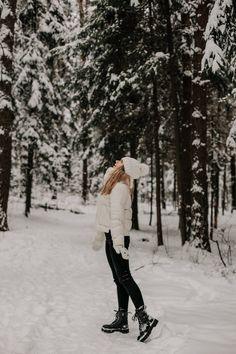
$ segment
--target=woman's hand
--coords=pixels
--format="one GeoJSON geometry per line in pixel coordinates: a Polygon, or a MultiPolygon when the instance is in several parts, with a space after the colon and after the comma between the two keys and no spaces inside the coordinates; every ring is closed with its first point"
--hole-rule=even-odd
{"type": "Polygon", "coordinates": [[[123,246],[114,246],[113,244],[113,247],[118,255],[120,253],[123,259],[128,260],[129,258],[129,253],[128,249],[123,246]]]}

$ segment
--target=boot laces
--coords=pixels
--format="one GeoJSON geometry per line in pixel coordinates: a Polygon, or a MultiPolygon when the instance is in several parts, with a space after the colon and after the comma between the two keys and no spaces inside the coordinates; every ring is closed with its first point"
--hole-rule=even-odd
{"type": "Polygon", "coordinates": [[[116,318],[118,318],[120,313],[124,313],[123,314],[127,313],[127,314],[132,312],[128,312],[127,310],[121,309],[117,309],[119,310],[115,310],[113,311],[117,313],[115,314],[116,318]]]}
{"type": "Polygon", "coordinates": [[[138,318],[138,320],[140,324],[147,320],[148,318],[148,316],[146,312],[146,306],[144,305],[137,309],[136,310],[132,318],[133,321],[136,321],[138,318]]]}

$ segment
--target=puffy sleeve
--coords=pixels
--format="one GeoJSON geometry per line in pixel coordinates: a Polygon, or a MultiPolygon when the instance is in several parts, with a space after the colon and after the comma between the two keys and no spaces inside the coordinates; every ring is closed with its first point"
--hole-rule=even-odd
{"type": "Polygon", "coordinates": [[[121,183],[117,183],[113,189],[110,195],[110,215],[111,229],[111,233],[113,241],[113,244],[118,246],[119,245],[124,246],[124,237],[125,211],[125,207],[126,203],[129,193],[128,188],[125,184],[121,183]]]}

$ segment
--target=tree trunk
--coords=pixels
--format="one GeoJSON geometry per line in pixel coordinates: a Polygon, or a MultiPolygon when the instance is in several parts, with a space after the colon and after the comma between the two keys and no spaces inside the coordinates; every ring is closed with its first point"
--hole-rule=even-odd
{"type": "Polygon", "coordinates": [[[25,216],[28,217],[30,213],[31,205],[32,190],[33,174],[33,164],[34,150],[33,145],[29,145],[28,152],[28,160],[26,172],[26,193],[25,212],[25,216]]]}
{"type": "Polygon", "coordinates": [[[218,223],[219,205],[219,168],[216,162],[216,161],[213,160],[211,166],[211,213],[210,222],[210,239],[214,238],[213,237],[213,229],[218,227],[218,223]]]}
{"type": "Polygon", "coordinates": [[[136,178],[134,181],[134,192],[132,204],[132,228],[136,230],[139,230],[138,211],[138,192],[137,183],[138,185],[136,178]]]}
{"type": "Polygon", "coordinates": [[[211,176],[211,192],[210,199],[211,197],[210,202],[210,238],[212,241],[213,237],[213,223],[214,213],[213,209],[214,201],[214,193],[212,187],[212,173],[211,176]]]}
{"type": "Polygon", "coordinates": [[[161,200],[162,208],[165,209],[166,209],[166,204],[165,193],[165,189],[164,172],[164,163],[163,159],[161,159],[160,170],[160,174],[161,178],[160,182],[161,186],[161,200]]]}
{"type": "MultiPolygon", "coordinates": [[[[153,69],[152,78],[152,111],[153,115],[152,117],[152,121],[154,137],[155,161],[156,183],[156,207],[157,229],[157,242],[158,246],[163,245],[162,220],[161,213],[161,185],[160,162],[160,153],[159,138],[160,116],[158,108],[158,100],[157,77],[155,72],[153,69]]],[[[152,0],[148,0],[149,18],[150,42],[151,53],[155,53],[156,47],[154,32],[153,21],[154,20],[153,15],[153,9],[155,2],[152,0]]]]}
{"type": "Polygon", "coordinates": [[[87,200],[88,190],[88,175],[87,162],[87,158],[83,159],[83,173],[82,190],[82,197],[85,204],[87,200]]]}
{"type": "Polygon", "coordinates": [[[151,190],[150,194],[151,192],[150,199],[150,213],[149,226],[153,225],[152,224],[153,208],[153,153],[151,148],[151,166],[150,168],[151,172],[150,170],[151,176],[151,190]]]}
{"type": "Polygon", "coordinates": [[[86,11],[84,7],[85,6],[84,1],[85,0],[78,0],[79,10],[80,22],[80,26],[82,27],[84,26],[85,18],[85,11],[86,11]]]}
{"type": "Polygon", "coordinates": [[[153,121],[154,127],[154,137],[155,157],[155,161],[156,183],[156,207],[157,229],[157,242],[158,246],[164,245],[163,240],[162,224],[161,207],[161,183],[160,162],[160,154],[159,137],[160,117],[158,108],[157,93],[157,82],[155,74],[153,74],[153,109],[154,117],[153,121]]]}
{"type": "Polygon", "coordinates": [[[236,174],[235,159],[235,155],[233,155],[232,154],[230,163],[231,175],[231,212],[236,209],[236,174]]]}
{"type": "Polygon", "coordinates": [[[192,235],[194,239],[198,241],[198,246],[209,251],[210,251],[210,247],[208,231],[208,201],[207,178],[206,165],[207,167],[207,120],[206,97],[206,85],[204,80],[204,76],[201,71],[201,63],[205,46],[204,33],[208,18],[208,9],[206,0],[201,0],[197,6],[195,19],[196,21],[196,26],[194,35],[195,47],[193,63],[194,67],[193,94],[193,107],[194,107],[192,116],[193,130],[193,163],[192,167],[193,173],[193,186],[192,191],[193,195],[192,216],[192,235]]]}
{"type": "MultiPolygon", "coordinates": [[[[138,211],[138,184],[136,178],[134,181],[134,192],[132,204],[132,228],[136,230],[139,230],[138,211]]],[[[136,158],[137,158],[137,152],[136,154],[137,144],[136,137],[134,137],[131,139],[130,148],[131,157],[136,158]]]]}
{"type": "Polygon", "coordinates": [[[90,3],[90,0],[85,0],[85,11],[84,9],[85,15],[85,21],[87,21],[88,15],[88,11],[90,3]]]}
{"type": "Polygon", "coordinates": [[[219,206],[219,173],[220,171],[218,165],[216,164],[215,168],[214,185],[214,227],[216,230],[218,226],[218,222],[219,206]]]}
{"type": "Polygon", "coordinates": [[[221,199],[222,201],[221,206],[222,204],[222,215],[224,215],[226,208],[226,195],[227,191],[226,178],[226,164],[224,165],[223,178],[222,195],[221,199]]]}
{"type": "Polygon", "coordinates": [[[161,185],[160,164],[160,157],[159,138],[158,133],[159,127],[156,123],[154,140],[155,144],[155,161],[156,181],[156,208],[157,228],[157,242],[158,246],[164,245],[163,240],[162,226],[161,207],[161,185]]]}
{"type": "Polygon", "coordinates": [[[7,213],[10,184],[11,162],[11,152],[12,146],[11,131],[14,118],[13,107],[13,102],[11,92],[12,84],[8,77],[13,77],[12,68],[12,60],[14,40],[15,11],[16,9],[16,0],[10,0],[0,3],[0,32],[2,41],[1,46],[5,50],[1,50],[0,59],[0,72],[5,74],[0,74],[0,153],[0,231],[8,231],[8,226],[7,213]],[[7,10],[10,8],[11,12],[7,10]]]}
{"type": "Polygon", "coordinates": [[[174,208],[176,211],[177,199],[177,179],[176,170],[176,166],[174,163],[173,170],[174,179],[173,184],[173,202],[174,208]]]}
{"type": "MultiPolygon", "coordinates": [[[[84,203],[86,203],[88,194],[88,159],[89,158],[85,157],[82,162],[82,196],[84,203]]],[[[81,28],[84,27],[85,22],[86,4],[86,0],[77,0],[78,2],[79,9],[80,23],[81,28]]],[[[86,130],[84,133],[83,146],[83,150],[86,151],[87,145],[88,144],[87,140],[87,136],[85,136],[89,133],[86,130]]],[[[83,119],[88,119],[86,111],[83,115],[83,119]]],[[[82,55],[81,59],[84,64],[85,60],[85,59],[82,55]]]]}
{"type": "Polygon", "coordinates": [[[184,199],[184,183],[183,185],[184,178],[182,169],[183,165],[181,157],[181,135],[180,128],[181,130],[180,111],[180,102],[178,93],[179,93],[178,67],[176,54],[174,50],[173,35],[171,19],[171,14],[169,1],[163,1],[162,4],[163,8],[163,12],[165,16],[166,26],[166,37],[167,41],[168,51],[170,55],[169,62],[169,72],[171,83],[171,98],[173,106],[174,128],[175,143],[176,161],[177,186],[178,188],[178,205],[179,221],[179,225],[181,236],[182,244],[184,244],[187,239],[187,228],[186,213],[184,199]]]}
{"type": "Polygon", "coordinates": [[[182,57],[183,73],[182,94],[181,121],[181,127],[180,131],[181,137],[180,139],[181,149],[180,155],[181,153],[182,185],[182,208],[184,209],[186,233],[185,235],[187,240],[190,240],[191,234],[191,215],[192,195],[191,191],[192,183],[192,147],[191,149],[192,141],[192,125],[191,121],[192,115],[192,57],[191,53],[192,41],[192,35],[190,30],[191,26],[189,11],[183,12],[181,16],[182,25],[183,33],[183,53],[182,57]]]}

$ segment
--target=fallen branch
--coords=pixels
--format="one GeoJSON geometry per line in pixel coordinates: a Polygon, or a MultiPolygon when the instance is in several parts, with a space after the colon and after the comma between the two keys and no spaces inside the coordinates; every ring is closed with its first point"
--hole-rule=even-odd
{"type": "Polygon", "coordinates": [[[37,208],[43,208],[45,211],[50,210],[52,210],[67,211],[77,214],[85,214],[79,210],[73,209],[68,209],[60,207],[59,207],[56,205],[51,205],[46,203],[44,204],[34,204],[33,206],[37,208]]]}

